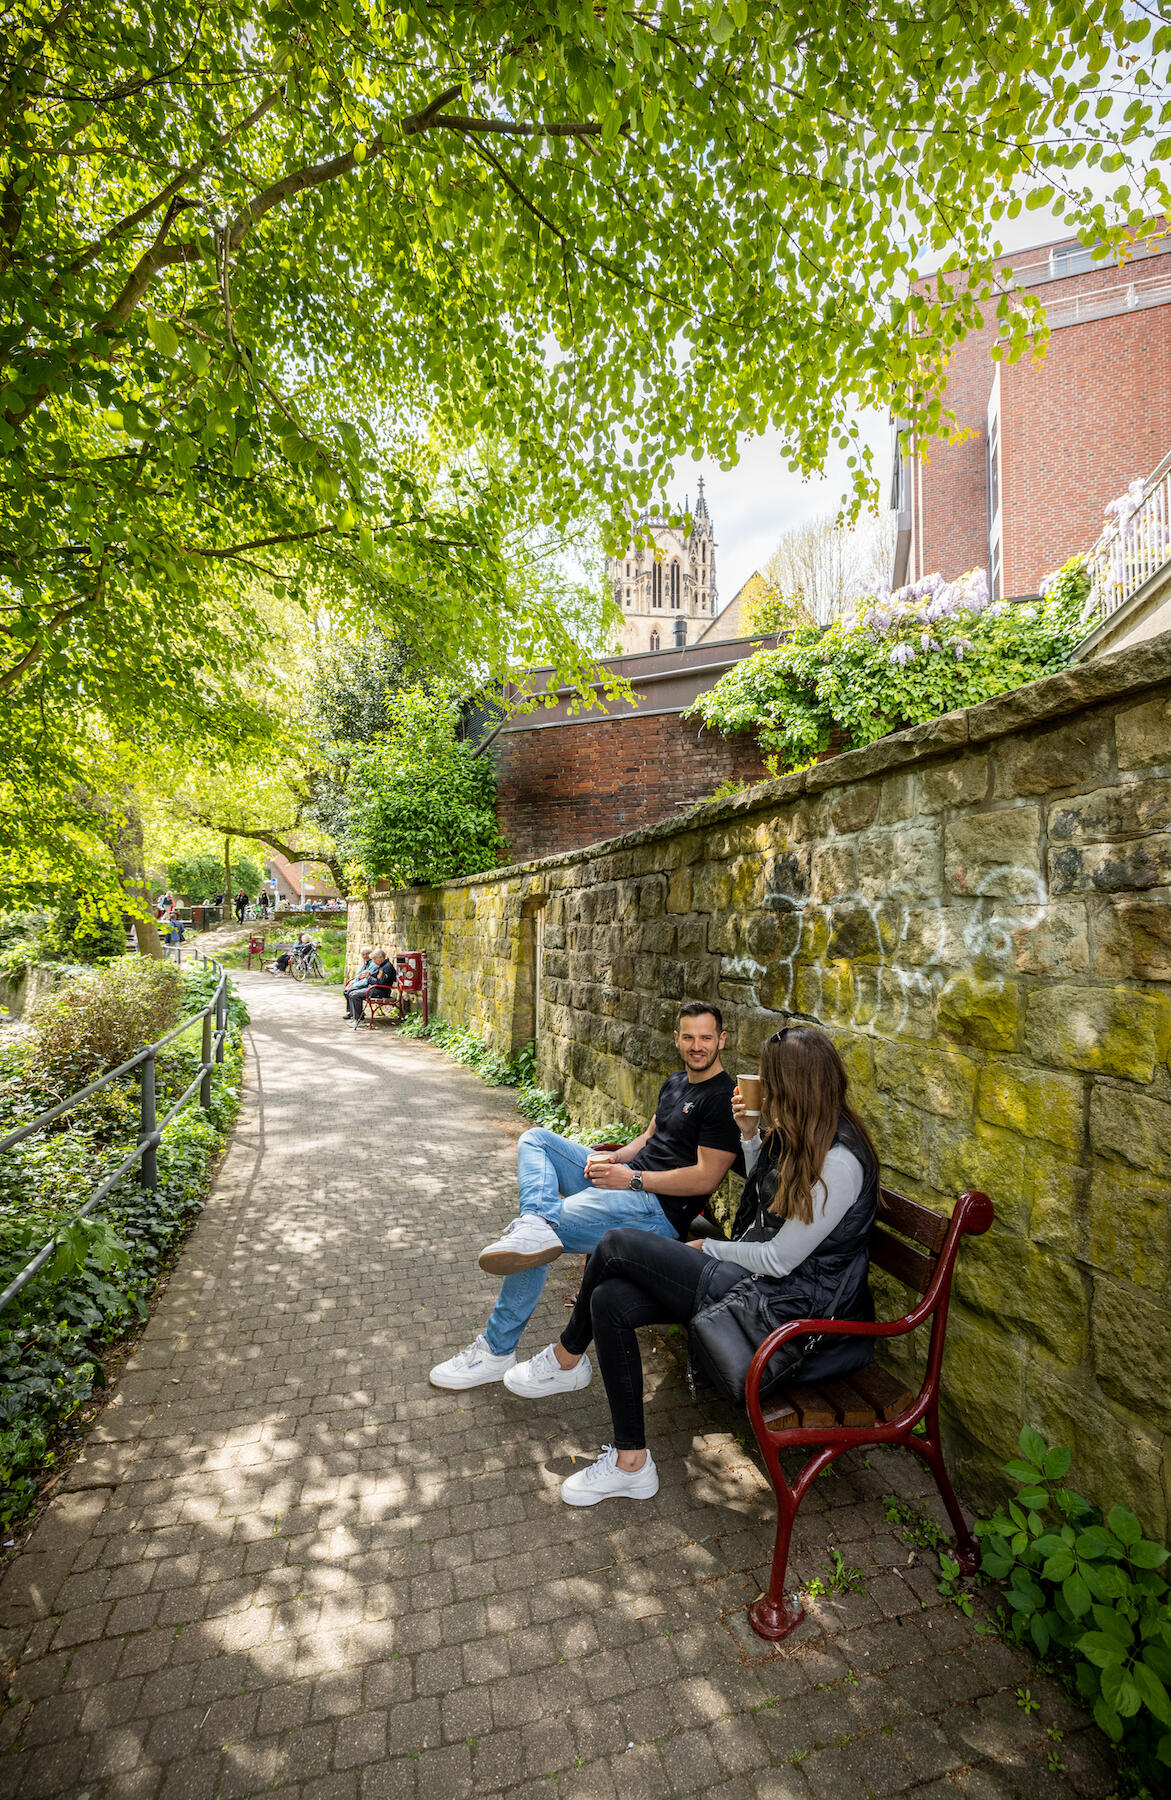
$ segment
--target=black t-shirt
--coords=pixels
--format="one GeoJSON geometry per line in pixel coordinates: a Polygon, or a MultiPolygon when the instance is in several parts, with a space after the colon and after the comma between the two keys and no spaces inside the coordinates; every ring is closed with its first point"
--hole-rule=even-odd
{"type": "MultiPolygon", "coordinates": [[[[696,1084],[691,1082],[686,1071],[678,1071],[663,1083],[656,1106],[654,1134],[628,1165],[635,1170],[662,1172],[696,1164],[701,1146],[735,1154],[737,1171],[743,1173],[741,1137],[729,1105],[736,1081],[725,1071],[696,1084]]],[[[685,1236],[704,1196],[655,1195],[660,1206],[681,1239],[685,1236]]]]}

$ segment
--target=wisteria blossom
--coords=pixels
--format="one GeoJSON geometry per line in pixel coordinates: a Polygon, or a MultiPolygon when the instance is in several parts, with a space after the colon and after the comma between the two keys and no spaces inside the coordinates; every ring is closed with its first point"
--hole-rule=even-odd
{"type": "Polygon", "coordinates": [[[986,574],[982,569],[973,569],[948,582],[937,572],[895,590],[879,589],[869,610],[860,612],[858,623],[877,642],[892,640],[888,654],[891,665],[902,669],[917,656],[949,653],[960,661],[971,642],[947,629],[953,625],[957,633],[989,607],[990,598],[986,574]]]}

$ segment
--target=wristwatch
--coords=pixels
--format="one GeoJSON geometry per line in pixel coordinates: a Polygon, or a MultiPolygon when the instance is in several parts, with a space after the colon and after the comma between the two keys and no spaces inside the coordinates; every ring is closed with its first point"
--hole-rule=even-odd
{"type": "Polygon", "coordinates": [[[632,1191],[643,1192],[643,1176],[641,1171],[636,1170],[631,1172],[629,1187],[632,1191]]]}

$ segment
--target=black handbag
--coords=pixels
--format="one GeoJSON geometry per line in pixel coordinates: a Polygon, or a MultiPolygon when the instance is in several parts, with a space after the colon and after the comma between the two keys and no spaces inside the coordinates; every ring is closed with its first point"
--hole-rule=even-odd
{"type": "MultiPolygon", "coordinates": [[[[749,1274],[744,1279],[692,1318],[688,1328],[691,1340],[716,1391],[724,1398],[743,1405],[748,1371],[757,1349],[779,1325],[790,1321],[776,1317],[762,1282],[749,1274]]],[[[780,1346],[768,1362],[760,1384],[760,1399],[767,1399],[781,1387],[797,1379],[806,1357],[819,1343],[823,1334],[812,1333],[795,1337],[780,1346]]],[[[832,1319],[852,1270],[847,1267],[827,1309],[817,1316],[832,1319]]]]}

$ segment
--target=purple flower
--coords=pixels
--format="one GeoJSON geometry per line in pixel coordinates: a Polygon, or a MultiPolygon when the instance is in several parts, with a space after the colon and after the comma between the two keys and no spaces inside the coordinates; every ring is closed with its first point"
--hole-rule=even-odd
{"type": "Polygon", "coordinates": [[[891,650],[889,654],[889,660],[892,665],[903,667],[909,662],[915,660],[915,653],[913,647],[905,643],[898,643],[891,650]]]}

